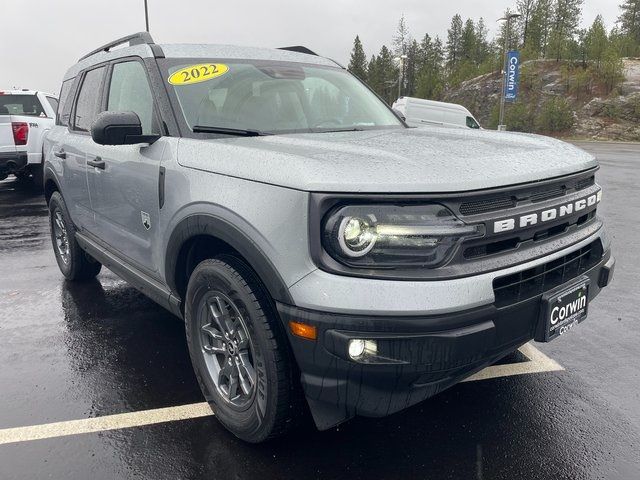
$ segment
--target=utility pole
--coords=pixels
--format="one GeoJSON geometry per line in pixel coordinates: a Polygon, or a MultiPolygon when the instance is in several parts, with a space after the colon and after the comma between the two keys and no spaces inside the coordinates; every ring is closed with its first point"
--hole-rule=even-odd
{"type": "Polygon", "coordinates": [[[405,54],[404,54],[399,57],[395,58],[399,63],[399,68],[398,89],[398,100],[401,96],[402,92],[402,87],[404,71],[404,64],[405,60],[409,57],[405,54]]]}
{"type": "Polygon", "coordinates": [[[146,31],[149,32],[149,24],[148,7],[147,0],[144,0],[145,17],[146,31]]]}
{"type": "Polygon", "coordinates": [[[506,83],[508,64],[507,66],[510,34],[510,26],[511,20],[519,18],[522,15],[515,13],[511,13],[508,8],[504,17],[499,19],[498,21],[506,21],[505,31],[504,48],[503,70],[502,83],[502,92],[500,100],[500,113],[498,129],[500,131],[506,131],[506,125],[504,125],[505,108],[506,98],[506,83]]]}

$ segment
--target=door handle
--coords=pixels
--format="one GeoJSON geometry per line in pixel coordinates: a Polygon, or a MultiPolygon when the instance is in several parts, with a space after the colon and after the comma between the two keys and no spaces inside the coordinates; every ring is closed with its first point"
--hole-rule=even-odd
{"type": "Polygon", "coordinates": [[[87,160],[87,165],[103,170],[105,169],[105,163],[99,156],[92,160],[87,160]]]}
{"type": "Polygon", "coordinates": [[[56,151],[54,149],[53,154],[54,156],[62,159],[66,159],[66,153],[63,148],[62,150],[56,151]]]}

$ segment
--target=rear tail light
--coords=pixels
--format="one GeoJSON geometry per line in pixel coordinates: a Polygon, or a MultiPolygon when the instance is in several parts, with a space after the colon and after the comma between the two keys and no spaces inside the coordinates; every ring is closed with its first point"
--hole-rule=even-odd
{"type": "Polygon", "coordinates": [[[28,140],[29,128],[28,124],[24,122],[12,122],[12,128],[13,132],[14,142],[16,146],[26,145],[28,140]]]}

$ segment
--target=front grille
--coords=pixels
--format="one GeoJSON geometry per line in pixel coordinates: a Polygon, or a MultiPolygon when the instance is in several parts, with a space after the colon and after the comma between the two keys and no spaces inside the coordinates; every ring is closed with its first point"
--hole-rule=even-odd
{"type": "Polygon", "coordinates": [[[552,187],[548,189],[542,190],[532,194],[529,198],[532,203],[539,202],[563,196],[566,194],[567,189],[565,185],[557,185],[559,186],[552,187]]]}
{"type": "Polygon", "coordinates": [[[544,229],[536,231],[532,238],[530,236],[524,237],[517,236],[472,246],[465,249],[463,255],[466,260],[469,260],[505,252],[516,249],[522,242],[529,241],[538,242],[543,240],[547,240],[565,233],[573,226],[580,227],[595,218],[598,210],[594,210],[589,213],[565,223],[560,224],[544,229]]]}
{"type": "Polygon", "coordinates": [[[514,208],[517,204],[515,197],[495,197],[476,201],[465,202],[460,205],[460,213],[463,215],[474,215],[505,209],[514,208]]]}
{"type": "Polygon", "coordinates": [[[536,267],[508,276],[496,278],[493,283],[496,308],[502,308],[533,298],[568,282],[591,269],[601,261],[603,253],[601,240],[597,240],[588,245],[563,257],[536,267]]]}
{"type": "Polygon", "coordinates": [[[595,175],[584,178],[577,179],[573,178],[569,178],[559,182],[542,186],[537,185],[520,187],[509,193],[478,196],[474,198],[466,200],[459,204],[459,211],[462,216],[475,215],[513,208],[526,203],[536,203],[556,198],[562,197],[570,193],[579,191],[587,188],[595,184],[595,175]]]}
{"type": "Polygon", "coordinates": [[[575,186],[575,190],[577,191],[582,190],[589,187],[594,185],[595,183],[595,176],[592,176],[585,179],[578,181],[575,186]]]}

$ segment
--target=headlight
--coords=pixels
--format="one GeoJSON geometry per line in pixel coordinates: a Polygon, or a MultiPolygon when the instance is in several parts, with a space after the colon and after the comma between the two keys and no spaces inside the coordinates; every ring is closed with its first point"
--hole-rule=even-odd
{"type": "Polygon", "coordinates": [[[450,210],[440,204],[426,204],[424,205],[360,205],[346,206],[336,209],[326,217],[323,227],[323,242],[325,250],[335,259],[346,265],[358,268],[409,268],[416,267],[435,268],[447,262],[464,239],[480,235],[480,228],[475,225],[468,225],[459,220],[450,210]]]}

